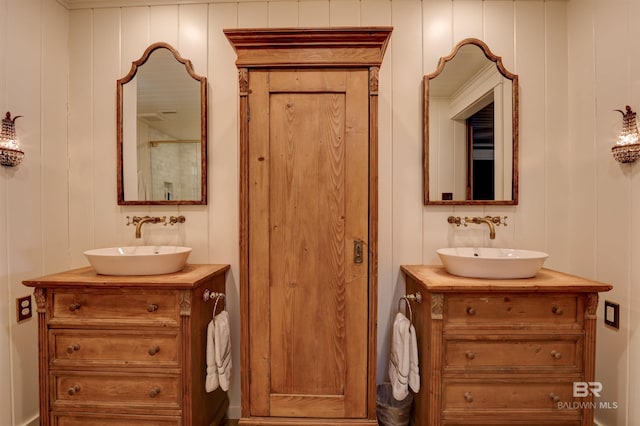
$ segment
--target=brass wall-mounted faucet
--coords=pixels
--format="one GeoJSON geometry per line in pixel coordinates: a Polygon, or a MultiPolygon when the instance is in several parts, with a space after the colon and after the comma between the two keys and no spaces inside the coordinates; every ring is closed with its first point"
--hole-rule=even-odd
{"type": "Polygon", "coordinates": [[[506,220],[508,216],[505,216],[502,218],[498,216],[492,217],[493,216],[477,217],[465,217],[463,218],[459,217],[449,216],[447,220],[449,224],[454,224],[457,226],[468,226],[468,223],[480,224],[484,223],[488,225],[490,233],[489,235],[490,239],[495,239],[495,227],[500,225],[507,226],[506,220]]]}
{"type": "Polygon", "coordinates": [[[166,216],[159,217],[143,216],[145,217],[132,216],[134,217],[126,216],[127,221],[126,225],[136,225],[135,238],[140,239],[141,237],[141,228],[144,223],[163,223],[165,226],[170,225],[172,226],[179,223],[185,223],[186,219],[184,215],[178,216],[170,216],[168,223],[166,216]]]}
{"type": "Polygon", "coordinates": [[[136,225],[135,236],[136,240],[141,238],[141,228],[144,223],[165,223],[166,226],[166,216],[160,217],[154,217],[146,216],[142,217],[134,216],[131,218],[127,215],[127,226],[132,225],[136,225]]]}

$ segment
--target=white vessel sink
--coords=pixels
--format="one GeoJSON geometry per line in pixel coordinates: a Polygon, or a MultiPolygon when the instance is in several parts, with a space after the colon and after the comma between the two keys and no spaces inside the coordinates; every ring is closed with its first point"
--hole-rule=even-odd
{"type": "Polygon", "coordinates": [[[456,248],[445,248],[436,250],[446,270],[451,274],[465,277],[495,279],[507,279],[526,278],[534,276],[543,265],[548,255],[547,253],[529,250],[498,248],[485,248],[460,247],[456,248]]]}
{"type": "Polygon", "coordinates": [[[99,275],[155,275],[172,273],[179,271],[183,268],[192,249],[188,247],[172,246],[131,246],[127,247],[114,247],[89,250],[84,252],[89,262],[99,275]]]}

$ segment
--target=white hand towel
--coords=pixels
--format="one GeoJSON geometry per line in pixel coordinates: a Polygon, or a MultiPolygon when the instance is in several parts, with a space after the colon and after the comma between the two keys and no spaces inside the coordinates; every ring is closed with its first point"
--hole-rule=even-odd
{"type": "Polygon", "coordinates": [[[214,327],[214,321],[212,320],[208,323],[206,339],[206,371],[205,388],[206,392],[211,392],[219,387],[219,381],[215,357],[214,327]]]}
{"type": "Polygon", "coordinates": [[[231,352],[230,332],[229,321],[229,316],[227,311],[223,311],[214,317],[215,360],[221,389],[227,391],[230,385],[232,361],[231,352]]]}
{"type": "Polygon", "coordinates": [[[409,333],[410,322],[403,314],[399,312],[394,320],[389,368],[389,375],[392,387],[392,393],[394,398],[399,401],[405,399],[408,395],[408,379],[410,367],[410,331],[409,333]]]}
{"type": "Polygon", "coordinates": [[[412,391],[416,393],[420,392],[420,379],[419,368],[418,353],[417,340],[414,326],[411,323],[409,328],[410,332],[410,363],[408,383],[412,391]]]}

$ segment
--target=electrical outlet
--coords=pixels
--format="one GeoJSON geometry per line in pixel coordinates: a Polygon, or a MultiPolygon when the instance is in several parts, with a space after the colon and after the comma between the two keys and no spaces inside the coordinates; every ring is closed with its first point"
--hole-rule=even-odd
{"type": "Polygon", "coordinates": [[[31,295],[16,299],[17,317],[17,321],[20,322],[28,319],[32,317],[32,302],[31,295]]]}
{"type": "Polygon", "coordinates": [[[619,304],[605,300],[604,305],[604,309],[605,311],[604,316],[604,320],[605,324],[615,328],[619,330],[619,304]]]}

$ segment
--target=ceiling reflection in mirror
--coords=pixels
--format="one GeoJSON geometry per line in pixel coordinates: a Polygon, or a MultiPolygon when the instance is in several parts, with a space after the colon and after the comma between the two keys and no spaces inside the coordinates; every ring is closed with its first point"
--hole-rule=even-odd
{"type": "Polygon", "coordinates": [[[128,75],[117,82],[118,106],[118,205],[169,204],[206,204],[207,122],[206,78],[195,74],[190,61],[181,57],[173,47],[165,43],[155,43],[146,50],[140,59],[134,62],[128,75]]]}
{"type": "Polygon", "coordinates": [[[477,39],[466,39],[457,44],[449,56],[441,58],[436,71],[424,77],[424,205],[458,204],[463,205],[516,205],[518,198],[518,77],[505,69],[500,58],[492,53],[485,43],[477,39]]]}

